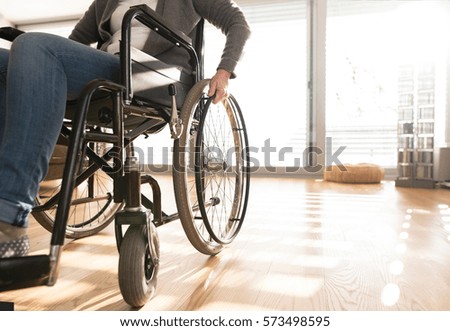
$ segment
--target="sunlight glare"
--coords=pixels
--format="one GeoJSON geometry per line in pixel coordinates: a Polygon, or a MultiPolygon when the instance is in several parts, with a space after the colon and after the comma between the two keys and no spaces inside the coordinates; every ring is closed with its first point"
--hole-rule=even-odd
{"type": "Polygon", "coordinates": [[[399,254],[404,254],[406,252],[407,248],[406,244],[400,243],[402,244],[398,244],[396,247],[396,252],[399,254]]]}
{"type": "Polygon", "coordinates": [[[254,282],[252,285],[255,290],[259,291],[263,288],[265,292],[279,294],[286,296],[291,296],[294,298],[306,298],[313,297],[324,287],[324,280],[320,277],[312,277],[296,275],[280,274],[272,273],[265,278],[263,282],[254,282]]]}
{"type": "Polygon", "coordinates": [[[385,286],[382,291],[381,296],[382,303],[386,306],[391,306],[395,305],[398,301],[400,296],[400,290],[398,286],[398,285],[390,283],[385,286]]]}
{"type": "Polygon", "coordinates": [[[395,275],[399,275],[402,273],[404,269],[404,265],[402,261],[398,260],[397,260],[395,261],[394,261],[390,264],[389,269],[391,273],[391,274],[395,275]]]}

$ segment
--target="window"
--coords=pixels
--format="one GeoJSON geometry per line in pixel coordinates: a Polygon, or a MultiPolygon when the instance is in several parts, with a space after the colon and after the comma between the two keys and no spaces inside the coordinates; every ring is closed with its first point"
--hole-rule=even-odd
{"type": "MultiPolygon", "coordinates": [[[[247,18],[252,30],[252,34],[244,57],[238,71],[239,77],[231,84],[232,90],[242,107],[247,125],[254,166],[277,167],[299,167],[303,165],[303,153],[306,143],[306,2],[294,0],[274,1],[262,0],[241,0],[237,1],[247,18]]],[[[207,51],[214,50],[216,55],[208,54],[208,59],[216,62],[222,47],[216,46],[212,38],[207,39],[207,51]]],[[[214,68],[215,63],[207,63],[210,73],[214,68]]]]}
{"type": "MultiPolygon", "coordinates": [[[[243,11],[252,29],[252,35],[246,48],[246,52],[237,70],[238,78],[230,82],[230,89],[242,108],[247,126],[253,164],[258,171],[264,166],[273,172],[276,167],[293,167],[298,168],[303,165],[303,152],[305,148],[306,136],[306,22],[305,15],[306,5],[305,1],[288,0],[282,1],[240,0],[236,1],[243,11]]],[[[224,46],[224,36],[213,26],[205,24],[205,77],[210,77],[214,74],[224,46]]],[[[150,157],[145,160],[150,164],[171,164],[172,156],[170,134],[166,132],[159,137],[148,137],[146,144],[150,157]]]]}
{"type": "MultiPolygon", "coordinates": [[[[397,129],[399,104],[404,103],[399,91],[399,74],[403,66],[436,65],[446,70],[448,39],[446,32],[450,18],[448,1],[354,1],[328,0],[327,31],[326,52],[327,56],[326,81],[327,85],[326,102],[326,136],[332,138],[334,150],[339,146],[347,147],[339,158],[343,163],[372,162],[387,167],[397,167],[397,129]]],[[[446,79],[441,79],[435,82],[442,88],[446,86],[446,79]]],[[[445,106],[440,111],[445,112],[445,106]]]]}

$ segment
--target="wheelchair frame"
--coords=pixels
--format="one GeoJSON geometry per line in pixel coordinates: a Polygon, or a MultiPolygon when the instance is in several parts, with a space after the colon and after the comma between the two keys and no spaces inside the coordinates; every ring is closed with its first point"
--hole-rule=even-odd
{"type": "MultiPolygon", "coordinates": [[[[123,19],[120,52],[122,85],[103,80],[95,80],[87,84],[78,99],[78,109],[70,130],[64,125],[61,133],[65,136],[70,136],[68,152],[60,191],[43,205],[35,207],[36,212],[57,205],[55,220],[52,231],[49,255],[40,255],[0,259],[0,291],[42,285],[54,285],[58,278],[60,257],[62,253],[71,203],[73,189],[101,168],[105,172],[114,179],[114,203],[125,203],[125,207],[115,214],[115,231],[117,247],[120,253],[123,246],[128,246],[127,256],[119,261],[119,283],[124,300],[132,306],[138,307],[144,305],[155,292],[156,284],[156,277],[159,267],[159,241],[155,228],[181,218],[178,212],[171,215],[163,213],[161,205],[161,191],[157,181],[149,174],[142,175],[139,164],[135,158],[129,153],[124,157],[125,152],[134,139],[156,126],[169,124],[172,137],[177,143],[186,125],[180,120],[175,98],[176,91],[170,86],[168,92],[172,98],[172,110],[135,105],[132,86],[132,62],[130,49],[131,29],[131,21],[136,19],[179,47],[183,47],[190,55],[198,91],[208,84],[203,79],[203,20],[199,25],[194,47],[186,35],[174,29],[161,17],[145,5],[130,7],[123,19]],[[87,115],[93,94],[98,91],[107,91],[113,103],[112,133],[86,132],[87,115]],[[131,115],[158,121],[145,121],[126,133],[124,127],[124,116],[131,115]],[[90,142],[110,143],[114,146],[101,157],[85,144],[90,142]],[[84,153],[93,162],[81,174],[76,177],[79,155],[84,153]],[[152,192],[153,202],[141,193],[141,184],[150,184],[152,192]],[[133,277],[138,284],[143,277],[147,287],[141,290],[140,285],[130,284],[126,277],[133,277]],[[126,239],[122,229],[123,225],[129,225],[130,239],[126,239]],[[145,262],[134,262],[137,254],[145,262]],[[121,268],[126,271],[127,275],[121,276],[121,268]],[[86,149],[81,151],[83,145],[86,149]]],[[[204,183],[204,175],[196,175],[196,187],[200,200],[191,210],[199,209],[211,240],[216,242],[221,247],[231,242],[240,230],[246,213],[249,190],[250,173],[248,143],[245,125],[239,106],[231,95],[228,101],[237,110],[238,116],[236,127],[232,131],[237,131],[243,141],[241,169],[243,173],[239,184],[240,196],[234,199],[240,199],[239,206],[233,209],[230,222],[231,236],[222,238],[209,228],[205,207],[214,206],[221,203],[216,197],[204,202],[204,193],[198,193],[204,183]]],[[[201,127],[212,101],[211,97],[201,102],[205,110],[198,121],[201,127]]],[[[202,250],[201,246],[191,241],[198,250],[206,254],[215,255],[221,250],[202,250]]],[[[197,136],[196,158],[202,158],[202,151],[198,150],[203,138],[197,136]]],[[[175,153],[182,154],[184,147],[176,144],[175,153]]],[[[196,163],[196,172],[202,172],[197,163],[204,162],[200,159],[196,163]]],[[[229,164],[218,167],[230,168],[229,164]]],[[[216,165],[212,163],[211,172],[216,165]]]]}

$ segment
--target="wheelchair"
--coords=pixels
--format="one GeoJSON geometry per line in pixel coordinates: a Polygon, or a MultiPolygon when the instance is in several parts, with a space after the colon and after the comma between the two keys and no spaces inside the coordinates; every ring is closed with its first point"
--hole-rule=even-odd
{"type": "Polygon", "coordinates": [[[49,254],[0,259],[0,291],[42,285],[53,286],[56,282],[65,238],[78,238],[94,235],[114,221],[116,243],[119,254],[118,280],[121,293],[125,301],[133,307],[141,307],[155,294],[160,260],[157,227],[179,219],[190,243],[200,252],[207,255],[215,255],[234,240],[241,228],[246,214],[250,183],[250,163],[248,139],[244,119],[237,100],[231,95],[222,102],[213,105],[213,97],[207,97],[209,80],[203,78],[203,20],[199,23],[193,40],[175,29],[157,13],[145,5],[131,6],[123,19],[120,50],[121,84],[103,80],[90,81],[75,102],[68,101],[66,115],[54,157],[63,173],[49,174],[42,184],[32,214],[41,225],[52,233],[49,254]],[[135,153],[133,142],[139,137],[158,133],[168,126],[174,143],[172,173],[177,211],[174,215],[164,213],[161,206],[162,194],[157,180],[143,169],[135,153]],[[130,47],[131,23],[135,19],[189,54],[194,70],[188,73],[168,65],[130,47]],[[142,193],[141,185],[150,185],[151,199],[142,193]]]}

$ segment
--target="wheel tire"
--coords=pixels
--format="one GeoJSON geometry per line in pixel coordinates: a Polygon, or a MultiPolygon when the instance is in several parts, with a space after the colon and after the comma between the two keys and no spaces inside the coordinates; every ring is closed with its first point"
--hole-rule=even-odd
{"type": "Polygon", "coordinates": [[[209,255],[216,255],[235,238],[241,227],[245,215],[249,189],[248,144],[245,125],[237,102],[231,96],[224,102],[217,124],[212,123],[217,119],[214,111],[209,115],[211,103],[206,100],[206,91],[210,80],[203,80],[194,86],[189,92],[184,102],[180,117],[185,127],[181,136],[174,144],[173,176],[176,202],[180,219],[184,230],[190,242],[199,252],[209,255]],[[232,165],[227,165],[228,153],[222,153],[215,163],[214,160],[203,161],[205,152],[217,150],[219,154],[229,148],[239,150],[236,170],[232,170],[232,165]],[[200,113],[198,109],[202,107],[207,110],[200,113]],[[228,143],[216,143],[222,139],[228,143]],[[211,139],[203,139],[209,135],[211,139]],[[241,154],[245,155],[241,160],[241,154]],[[221,182],[227,182],[222,186],[221,182]]]}
{"type": "MultiPolygon", "coordinates": [[[[130,225],[124,237],[120,247],[119,266],[118,270],[119,280],[119,285],[123,298],[130,306],[137,307],[141,307],[147,303],[155,294],[157,283],[157,276],[159,268],[159,263],[155,264],[150,257],[149,244],[147,234],[147,226],[143,225],[130,225]]],[[[154,225],[151,223],[151,242],[157,255],[158,261],[160,252],[159,247],[159,239],[154,225]]]]}

